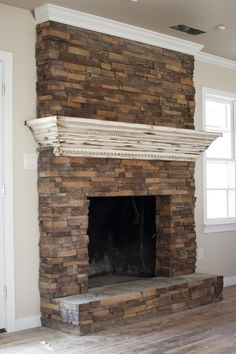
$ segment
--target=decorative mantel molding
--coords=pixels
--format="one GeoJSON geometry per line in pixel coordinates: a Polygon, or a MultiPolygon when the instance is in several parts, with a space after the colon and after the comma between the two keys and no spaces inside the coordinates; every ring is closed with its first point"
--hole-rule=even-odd
{"type": "Polygon", "coordinates": [[[57,116],[51,116],[27,121],[26,125],[30,128],[39,147],[52,147],[56,156],[81,156],[103,158],[139,159],[152,160],[174,160],[193,161],[218,137],[222,135],[218,133],[207,132],[185,129],[181,129],[159,126],[129,123],[118,122],[84,118],[80,118],[57,116]]]}

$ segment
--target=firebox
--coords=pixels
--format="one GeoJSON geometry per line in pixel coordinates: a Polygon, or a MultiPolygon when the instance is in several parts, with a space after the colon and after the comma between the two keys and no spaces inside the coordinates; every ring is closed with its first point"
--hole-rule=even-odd
{"type": "MultiPolygon", "coordinates": [[[[141,277],[149,277],[154,276],[155,272],[156,248],[156,226],[155,222],[156,210],[156,198],[153,196],[130,196],[128,197],[103,197],[89,198],[90,203],[89,210],[89,221],[88,228],[89,244],[88,248],[89,256],[89,279],[100,276],[109,275],[119,275],[119,281],[130,279],[126,276],[141,277]]],[[[113,277],[107,277],[112,281],[113,277]]]]}

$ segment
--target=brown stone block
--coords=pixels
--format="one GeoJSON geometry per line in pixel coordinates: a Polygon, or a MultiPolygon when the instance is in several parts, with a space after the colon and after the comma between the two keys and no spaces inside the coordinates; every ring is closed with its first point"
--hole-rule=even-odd
{"type": "Polygon", "coordinates": [[[83,97],[78,95],[79,96],[69,96],[68,99],[69,101],[77,103],[84,103],[86,102],[86,98],[83,97]]]}
{"type": "Polygon", "coordinates": [[[157,299],[150,299],[152,300],[147,300],[145,306],[146,310],[147,310],[159,307],[160,305],[159,300],[157,299]]]}
{"type": "Polygon", "coordinates": [[[107,308],[111,308],[113,306],[119,306],[119,304],[123,302],[124,301],[126,301],[116,296],[113,297],[108,297],[100,300],[100,303],[102,307],[107,308]]]}
{"type": "Polygon", "coordinates": [[[63,248],[63,249],[56,247],[52,247],[51,249],[47,249],[43,251],[41,247],[41,252],[42,256],[44,253],[46,257],[54,257],[58,258],[63,257],[76,256],[76,250],[74,248],[70,249],[63,248]]]}
{"type": "Polygon", "coordinates": [[[171,308],[173,312],[182,310],[186,308],[187,306],[185,302],[179,302],[174,304],[173,305],[172,303],[171,308]]]}
{"type": "Polygon", "coordinates": [[[83,88],[84,87],[80,84],[71,82],[66,82],[65,85],[65,87],[69,89],[82,90],[83,88]]]}
{"type": "Polygon", "coordinates": [[[74,73],[68,72],[66,76],[67,76],[68,80],[79,81],[79,82],[81,81],[85,81],[86,76],[83,74],[74,73]]]}
{"type": "Polygon", "coordinates": [[[191,294],[191,298],[193,299],[197,299],[205,296],[210,295],[209,290],[209,288],[200,288],[193,290],[192,288],[191,294]]]}
{"type": "Polygon", "coordinates": [[[94,177],[93,179],[92,177],[91,183],[96,182],[101,182],[102,184],[106,183],[114,185],[116,181],[115,178],[107,177],[94,177]]]}
{"type": "Polygon", "coordinates": [[[44,291],[44,292],[46,291],[51,292],[55,290],[57,286],[57,284],[55,283],[47,283],[39,281],[39,287],[40,291],[44,291]]]}
{"type": "Polygon", "coordinates": [[[109,118],[113,118],[117,115],[116,114],[114,111],[102,110],[98,109],[100,110],[97,110],[97,115],[102,117],[109,118]]]}
{"type": "Polygon", "coordinates": [[[84,331],[86,327],[86,332],[83,333],[87,333],[87,330],[88,326],[87,328],[88,324],[90,329],[90,325],[91,327],[93,323],[93,320],[81,320],[80,323],[81,326],[84,331]]]}
{"type": "Polygon", "coordinates": [[[71,226],[79,226],[86,227],[88,224],[88,219],[87,215],[82,215],[84,216],[80,216],[68,217],[67,222],[68,225],[71,226]]]}
{"type": "Polygon", "coordinates": [[[85,67],[85,65],[83,65],[76,63],[64,62],[64,67],[67,69],[73,70],[74,71],[85,72],[86,65],[85,67]]]}
{"type": "Polygon", "coordinates": [[[186,84],[184,85],[188,85],[192,87],[193,86],[193,82],[192,78],[184,77],[185,78],[181,78],[181,83],[186,84]]]}
{"type": "Polygon", "coordinates": [[[169,294],[164,294],[159,297],[159,302],[160,306],[168,305],[171,304],[171,298],[169,294]]]}
{"type": "Polygon", "coordinates": [[[136,93],[140,93],[143,91],[138,87],[134,87],[126,85],[121,85],[120,88],[121,91],[124,91],[136,93]]]}
{"type": "Polygon", "coordinates": [[[76,235],[73,235],[73,232],[72,235],[72,241],[77,244],[75,245],[78,247],[86,247],[89,241],[89,239],[86,233],[87,233],[87,229],[86,227],[85,234],[82,234],[80,230],[79,231],[77,230],[75,231],[76,235]]]}
{"type": "Polygon", "coordinates": [[[60,51],[54,48],[50,48],[48,51],[48,55],[50,59],[54,59],[55,60],[59,58],[60,51]]]}
{"type": "Polygon", "coordinates": [[[42,299],[40,303],[40,306],[43,311],[48,310],[48,309],[51,310],[58,311],[59,309],[59,303],[54,301],[55,302],[52,302],[46,299],[42,299]]]}
{"type": "Polygon", "coordinates": [[[50,71],[51,75],[53,75],[54,78],[65,78],[63,79],[67,78],[68,73],[62,69],[59,69],[54,67],[50,67],[50,71]]]}
{"type": "MultiPolygon", "coordinates": [[[[72,257],[64,257],[63,260],[63,273],[65,270],[65,274],[67,272],[66,268],[68,267],[76,267],[78,263],[78,261],[76,257],[74,256],[70,256],[72,257]]],[[[75,269],[77,268],[73,268],[75,269]]]]}
{"type": "Polygon", "coordinates": [[[50,265],[54,265],[63,264],[64,260],[65,259],[61,257],[59,258],[47,258],[46,260],[50,265]]]}
{"type": "Polygon", "coordinates": [[[134,71],[134,67],[133,69],[132,65],[120,63],[114,63],[113,61],[112,65],[112,69],[114,70],[118,70],[123,72],[125,71],[129,72],[133,72],[134,71]]]}
{"type": "Polygon", "coordinates": [[[91,183],[89,182],[83,182],[75,180],[76,181],[72,180],[69,180],[65,179],[62,184],[62,186],[67,188],[70,189],[70,188],[75,189],[80,189],[86,187],[90,187],[91,183]]]}
{"type": "Polygon", "coordinates": [[[69,46],[68,49],[68,53],[72,54],[77,55],[88,57],[90,56],[90,51],[89,51],[85,49],[80,48],[72,46],[69,46]]]}
{"type": "Polygon", "coordinates": [[[126,112],[133,111],[137,110],[135,111],[139,110],[139,108],[134,106],[128,105],[122,105],[118,104],[117,107],[121,112],[126,112]]]}
{"type": "Polygon", "coordinates": [[[60,229],[64,228],[63,229],[67,227],[67,222],[66,218],[63,222],[63,220],[59,221],[52,221],[52,227],[55,229],[60,229]]]}
{"type": "Polygon", "coordinates": [[[77,275],[78,284],[79,283],[88,282],[88,274],[81,274],[77,275]]]}
{"type": "Polygon", "coordinates": [[[121,54],[110,52],[108,55],[108,56],[111,61],[115,61],[122,62],[124,57],[122,54],[121,54]]]}
{"type": "Polygon", "coordinates": [[[152,290],[144,291],[142,294],[143,301],[144,300],[146,300],[151,298],[159,296],[158,295],[158,290],[156,289],[150,289],[152,290]]]}
{"type": "Polygon", "coordinates": [[[86,66],[86,72],[92,74],[97,75],[101,75],[102,71],[101,68],[89,66],[86,66]]]}
{"type": "Polygon", "coordinates": [[[181,64],[177,65],[176,64],[170,65],[171,64],[166,64],[166,69],[177,72],[178,73],[186,73],[186,69],[184,68],[183,67],[181,64]]]}
{"type": "Polygon", "coordinates": [[[112,90],[117,90],[120,88],[118,86],[110,84],[101,84],[101,88],[112,90]]]}
{"type": "Polygon", "coordinates": [[[111,68],[111,64],[105,63],[101,63],[101,68],[105,70],[109,70],[110,72],[111,68]]]}
{"type": "MultiPolygon", "coordinates": [[[[60,164],[65,165],[70,164],[70,159],[69,157],[57,156],[58,157],[54,156],[53,159],[52,163],[58,165],[62,165],[60,164]]],[[[63,167],[64,169],[64,166],[63,167]]]]}
{"type": "Polygon", "coordinates": [[[55,38],[63,39],[67,41],[71,40],[70,39],[70,34],[66,32],[62,31],[59,31],[49,27],[50,28],[47,28],[43,29],[42,34],[44,36],[57,37],[55,38]]]}
{"type": "Polygon", "coordinates": [[[39,101],[43,101],[52,100],[53,98],[53,96],[52,95],[48,95],[40,96],[39,94],[38,99],[39,101]]]}
{"type": "Polygon", "coordinates": [[[79,38],[74,37],[74,32],[73,34],[72,32],[71,37],[70,43],[75,45],[76,46],[80,46],[84,47],[82,46],[86,47],[87,44],[86,39],[83,39],[82,36],[79,36],[79,38]]]}
{"type": "Polygon", "coordinates": [[[38,186],[38,193],[42,193],[40,194],[47,193],[58,193],[60,191],[59,188],[54,188],[54,185],[52,184],[40,183],[38,186]]]}
{"type": "Polygon", "coordinates": [[[98,320],[108,318],[110,313],[109,314],[109,310],[108,309],[104,309],[100,308],[102,309],[97,309],[92,312],[92,316],[94,320],[98,320]]]}
{"type": "Polygon", "coordinates": [[[131,314],[135,314],[140,312],[145,311],[145,305],[143,304],[141,305],[125,309],[124,312],[124,314],[125,316],[131,314]]]}
{"type": "Polygon", "coordinates": [[[130,314],[125,314],[123,317],[123,318],[126,324],[127,323],[131,323],[135,321],[137,321],[137,313],[128,313],[130,314]]]}

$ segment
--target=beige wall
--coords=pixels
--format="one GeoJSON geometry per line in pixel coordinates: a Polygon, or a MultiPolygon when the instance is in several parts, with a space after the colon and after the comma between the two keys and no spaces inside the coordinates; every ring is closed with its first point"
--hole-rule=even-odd
{"type": "MultiPolygon", "coordinates": [[[[35,24],[34,19],[30,11],[10,7],[0,4],[0,50],[12,52],[14,56],[14,99],[13,103],[14,115],[14,219],[15,241],[15,272],[16,294],[16,318],[22,318],[39,314],[38,269],[38,231],[37,208],[37,191],[36,187],[37,179],[36,171],[23,170],[23,154],[36,152],[32,136],[24,124],[24,120],[36,118],[36,95],[35,91],[36,73],[34,53],[35,43],[35,24]]],[[[236,232],[231,232],[208,234],[203,234],[202,195],[202,174],[201,161],[199,161],[196,168],[197,206],[196,210],[197,236],[198,247],[204,249],[204,260],[197,262],[197,271],[211,273],[223,274],[227,276],[236,275],[236,259],[235,255],[236,243],[236,232]]],[[[195,71],[196,101],[196,128],[201,128],[201,86],[230,91],[236,93],[236,72],[208,64],[196,60],[195,71]]]]}
{"type": "Polygon", "coordinates": [[[15,246],[15,269],[16,303],[16,318],[22,318],[39,314],[38,270],[38,236],[37,203],[37,188],[36,190],[37,176],[36,171],[24,170],[23,161],[23,153],[35,153],[35,146],[31,134],[24,125],[24,120],[35,118],[36,114],[36,95],[35,91],[36,73],[34,53],[35,49],[35,22],[32,13],[29,11],[7,6],[0,4],[0,51],[8,51],[13,53],[13,109],[14,163],[14,224],[15,246]]]}
{"type": "MultiPolygon", "coordinates": [[[[196,227],[198,248],[202,248],[204,251],[204,260],[197,260],[197,271],[214,274],[221,274],[227,276],[236,276],[236,259],[235,255],[236,243],[236,231],[203,234],[203,208],[202,165],[202,161],[201,159],[197,162],[196,169],[196,194],[197,198],[196,213],[196,227]]],[[[206,87],[236,93],[236,71],[227,69],[217,66],[201,62],[196,60],[195,65],[194,80],[196,91],[196,101],[195,124],[196,129],[201,129],[201,111],[202,107],[201,102],[201,91],[202,87],[206,87]]]]}

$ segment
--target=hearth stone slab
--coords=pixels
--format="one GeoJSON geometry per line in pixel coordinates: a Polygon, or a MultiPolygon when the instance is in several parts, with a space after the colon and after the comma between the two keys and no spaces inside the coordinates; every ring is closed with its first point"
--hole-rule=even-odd
{"type": "Polygon", "coordinates": [[[89,289],[90,289],[98,287],[103,287],[109,285],[134,281],[136,281],[144,278],[142,277],[140,277],[128,275],[118,275],[109,274],[105,275],[101,275],[89,278],[89,282],[88,285],[89,289]]]}
{"type": "Polygon", "coordinates": [[[223,277],[219,276],[200,274],[192,274],[190,275],[175,277],[159,277],[143,279],[124,283],[120,283],[91,289],[86,294],[55,299],[42,301],[42,309],[47,310],[47,316],[42,316],[42,324],[46,326],[76,335],[81,335],[95,332],[116,325],[134,322],[146,317],[163,315],[223,300],[222,299],[223,283],[223,277]]]}

